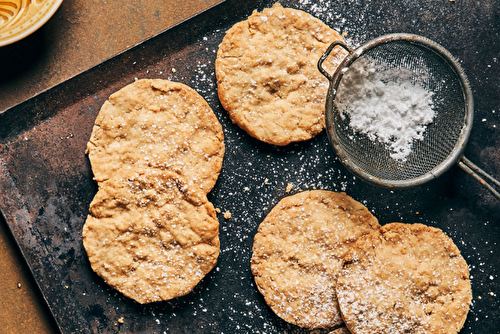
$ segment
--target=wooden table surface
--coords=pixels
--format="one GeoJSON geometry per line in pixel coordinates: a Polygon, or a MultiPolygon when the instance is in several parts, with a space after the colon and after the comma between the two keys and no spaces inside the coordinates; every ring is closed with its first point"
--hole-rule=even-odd
{"type": "MultiPolygon", "coordinates": [[[[219,2],[221,0],[198,0],[182,1],[178,0],[144,1],[136,0],[128,1],[118,0],[105,2],[94,0],[64,0],[57,12],[41,29],[19,42],[0,48],[0,113],[5,110],[47,89],[64,81],[118,53],[219,2]]],[[[4,220],[0,216],[0,325],[2,333],[34,333],[41,334],[59,332],[52,317],[4,220]]]]}

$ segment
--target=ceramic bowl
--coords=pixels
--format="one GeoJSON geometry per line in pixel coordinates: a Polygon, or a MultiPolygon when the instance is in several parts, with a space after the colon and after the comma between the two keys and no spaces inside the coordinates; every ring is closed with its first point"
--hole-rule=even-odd
{"type": "Polygon", "coordinates": [[[0,2],[0,46],[11,44],[24,38],[34,32],[49,20],[59,7],[63,0],[4,0],[0,2]]]}

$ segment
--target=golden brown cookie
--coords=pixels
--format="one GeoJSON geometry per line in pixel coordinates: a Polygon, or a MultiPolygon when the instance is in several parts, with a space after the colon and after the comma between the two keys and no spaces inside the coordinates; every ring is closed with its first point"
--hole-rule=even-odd
{"type": "Polygon", "coordinates": [[[466,319],[472,297],[468,266],[451,239],[438,229],[420,224],[391,223],[382,227],[375,233],[360,238],[346,255],[337,283],[337,295],[343,318],[349,330],[354,334],[392,333],[439,334],[455,334],[460,331],[466,319]]]}
{"type": "Polygon", "coordinates": [[[95,178],[99,184],[107,180],[120,169],[142,167],[148,167],[174,171],[178,173],[187,180],[197,185],[207,193],[211,190],[217,179],[222,166],[224,148],[222,127],[208,104],[199,94],[184,84],[158,79],[143,79],[126,86],[111,95],[103,105],[96,119],[87,150],[95,178]]]}
{"type": "MultiPolygon", "coordinates": [[[[219,48],[215,65],[218,87],[218,94],[222,105],[229,113],[231,120],[257,139],[275,145],[286,145],[292,142],[308,140],[324,129],[325,100],[328,88],[328,80],[317,70],[317,62],[326,49],[333,41],[342,40],[341,36],[318,19],[302,11],[283,7],[278,3],[271,8],[265,9],[261,12],[254,11],[248,19],[238,23],[228,30],[219,48]]],[[[325,62],[325,67],[332,73],[347,53],[335,49],[325,62]]]]}
{"type": "Polygon", "coordinates": [[[251,267],[258,288],[267,303],[276,314],[287,322],[306,328],[328,328],[342,323],[335,292],[336,278],[341,266],[343,256],[353,242],[363,235],[376,231],[379,227],[377,219],[361,204],[345,194],[319,190],[302,192],[285,198],[275,206],[260,225],[254,240],[251,267]]]}
{"type": "Polygon", "coordinates": [[[190,186],[175,173],[156,169],[118,171],[111,179],[102,185],[90,205],[90,212],[83,229],[83,243],[93,270],[110,285],[128,297],[140,303],[147,303],[166,300],[185,295],[191,291],[197,284],[216,264],[220,249],[218,233],[218,223],[214,207],[207,199],[205,193],[196,187],[190,186]]]}

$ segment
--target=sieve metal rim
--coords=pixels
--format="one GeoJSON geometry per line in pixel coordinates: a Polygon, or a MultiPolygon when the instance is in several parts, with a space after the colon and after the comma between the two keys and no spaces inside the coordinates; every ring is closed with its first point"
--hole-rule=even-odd
{"type": "Polygon", "coordinates": [[[396,33],[381,36],[371,40],[352,51],[343,41],[333,42],[318,61],[318,69],[330,82],[326,99],[325,112],[326,129],[329,142],[342,164],[352,173],[364,181],[374,185],[386,188],[399,189],[411,188],[420,185],[437,178],[454,166],[461,159],[472,128],[474,114],[473,97],[469,82],[463,70],[457,60],[443,47],[437,43],[425,37],[419,35],[403,33],[396,33]],[[404,180],[390,180],[377,177],[368,173],[357,165],[341,147],[333,120],[334,102],[337,89],[346,70],[353,62],[366,52],[383,44],[391,43],[397,41],[401,41],[417,45],[432,52],[446,62],[450,68],[459,79],[464,97],[466,114],[459,138],[447,158],[428,172],[418,177],[404,180]],[[322,65],[333,49],[339,46],[350,52],[331,76],[322,65]]]}

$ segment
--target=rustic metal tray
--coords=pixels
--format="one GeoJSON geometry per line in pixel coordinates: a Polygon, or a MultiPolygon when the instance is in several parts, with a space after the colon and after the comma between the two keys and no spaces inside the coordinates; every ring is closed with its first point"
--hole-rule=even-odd
{"type": "MultiPolygon", "coordinates": [[[[258,225],[274,205],[286,195],[286,185],[293,184],[292,194],[302,190],[315,188],[346,192],[372,210],[382,224],[395,221],[423,223],[443,229],[456,243],[470,266],[474,300],[462,333],[497,333],[500,326],[500,203],[459,168],[454,168],[439,179],[412,190],[394,191],[374,187],[357,180],[342,167],[331,150],[324,132],[311,141],[280,148],[260,143],[232,124],[218,101],[214,71],[216,52],[226,30],[258,9],[272,6],[273,1],[253,0],[228,0],[154,37],[67,81],[0,114],[0,209],[16,240],[61,331],[68,333],[305,333],[309,331],[287,324],[274,315],[256,289],[250,269],[251,247],[258,225]],[[95,118],[102,104],[111,93],[132,82],[136,78],[162,78],[182,82],[194,88],[208,101],[224,128],[226,153],[220,179],[208,198],[219,208],[232,213],[231,220],[219,215],[221,252],[217,266],[189,295],[168,302],[140,305],[108,287],[91,269],[82,245],[81,230],[86,218],[89,204],[97,190],[85,151],[95,118]]],[[[460,60],[471,82],[476,103],[475,121],[466,155],[495,177],[500,177],[500,60],[500,3],[494,0],[472,1],[425,0],[419,1],[289,0],[282,5],[305,10],[338,30],[347,33],[347,41],[354,47],[372,38],[391,32],[416,33],[430,38],[441,44],[460,60]]]]}

